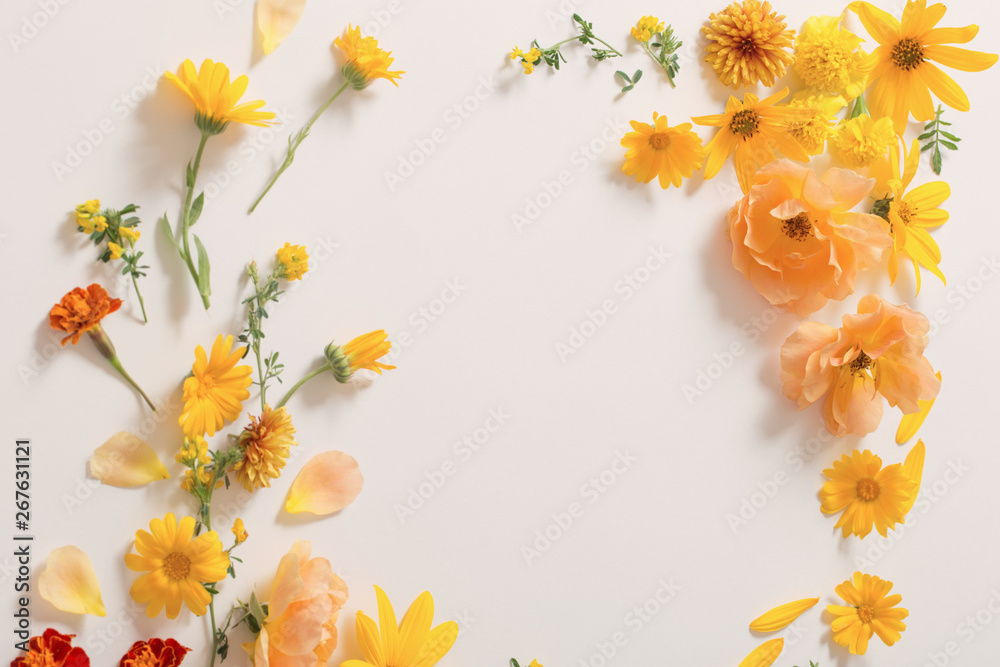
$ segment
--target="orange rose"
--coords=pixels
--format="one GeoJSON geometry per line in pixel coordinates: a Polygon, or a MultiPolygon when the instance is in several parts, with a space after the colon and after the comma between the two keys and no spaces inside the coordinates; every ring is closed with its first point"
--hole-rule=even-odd
{"type": "Polygon", "coordinates": [[[116,298],[111,299],[104,288],[95,283],[85,289],[78,287],[66,294],[50,311],[50,326],[54,329],[65,331],[70,334],[61,341],[64,346],[69,340],[75,345],[83,334],[98,326],[104,317],[120,308],[122,301],[116,298]]]}
{"type": "Polygon", "coordinates": [[[728,235],[733,244],[732,263],[770,303],[804,316],[816,311],[830,299],[841,300],[853,292],[857,270],[877,265],[883,251],[893,243],[878,216],[849,211],[868,196],[874,182],[847,169],[830,169],[820,178],[809,167],[787,160],[780,160],[763,167],[754,177],[752,188],[729,213],[728,235]]]}
{"type": "Polygon", "coordinates": [[[338,638],[336,624],[340,611],[348,596],[348,588],[341,578],[333,573],[329,561],[323,558],[310,558],[310,542],[297,540],[290,551],[281,560],[269,595],[267,616],[255,642],[244,643],[243,647],[252,658],[255,667],[325,667],[337,644],[338,638]]]}
{"type": "Polygon", "coordinates": [[[781,352],[783,393],[804,408],[826,395],[824,418],[829,431],[838,436],[848,434],[865,435],[875,430],[883,415],[883,399],[906,414],[919,413],[919,402],[935,399],[940,389],[940,381],[923,353],[928,343],[929,322],[925,316],[908,308],[890,304],[874,294],[861,298],[856,315],[845,315],[840,330],[817,322],[805,322],[784,342],[781,352]]]}

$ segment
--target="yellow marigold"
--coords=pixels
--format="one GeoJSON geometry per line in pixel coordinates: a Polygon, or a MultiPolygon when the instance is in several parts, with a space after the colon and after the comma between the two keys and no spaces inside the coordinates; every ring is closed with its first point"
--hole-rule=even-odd
{"type": "Polygon", "coordinates": [[[774,86],[775,80],[785,74],[787,66],[793,62],[793,55],[787,50],[793,46],[794,30],[788,29],[784,19],[771,9],[770,1],[744,0],[740,2],[734,2],[721,12],[710,14],[709,25],[701,29],[711,42],[706,48],[708,55],[705,60],[711,63],[721,82],[734,88],[747,87],[761,83],[767,87],[774,86]]]}
{"type": "Polygon", "coordinates": [[[863,40],[841,26],[843,15],[835,17],[831,16],[813,16],[808,19],[796,40],[794,69],[806,86],[817,92],[843,96],[848,100],[854,99],[863,92],[867,83],[867,75],[860,68],[867,54],[859,47],[863,40]]]}
{"type": "Polygon", "coordinates": [[[654,34],[661,32],[664,28],[664,23],[654,16],[643,16],[631,30],[631,36],[641,42],[648,42],[654,34]]]}
{"type": "Polygon", "coordinates": [[[329,366],[338,382],[344,383],[348,382],[353,374],[360,369],[366,369],[381,374],[381,370],[395,370],[395,366],[383,364],[377,360],[390,352],[391,344],[384,330],[377,330],[355,338],[343,345],[332,343],[325,348],[325,354],[329,366]]]}
{"type": "Polygon", "coordinates": [[[672,127],[668,126],[667,117],[654,112],[652,125],[635,121],[630,122],[633,132],[627,133],[620,144],[627,149],[622,169],[628,175],[634,175],[637,182],[648,183],[657,177],[661,188],[666,189],[672,184],[679,188],[684,178],[690,178],[695,170],[700,168],[706,154],[701,138],[691,130],[692,124],[685,123],[672,127]]]}
{"type": "Polygon", "coordinates": [[[874,526],[883,537],[898,523],[904,523],[906,513],[911,506],[918,490],[918,484],[905,473],[902,464],[894,464],[884,467],[880,458],[867,449],[862,452],[857,450],[833,463],[832,468],[822,471],[828,479],[820,491],[823,514],[843,513],[834,528],[842,528],[842,533],[845,538],[851,533],[862,538],[868,535],[874,526]]]}
{"type": "Polygon", "coordinates": [[[292,245],[286,241],[284,246],[276,254],[278,262],[281,266],[281,277],[287,280],[292,281],[299,279],[308,271],[308,264],[309,256],[304,246],[296,245],[292,245]]]}
{"type": "Polygon", "coordinates": [[[902,620],[908,616],[908,610],[896,606],[903,600],[901,595],[887,595],[892,588],[893,584],[876,576],[855,572],[852,580],[845,581],[836,587],[837,594],[846,602],[846,606],[828,604],[827,609],[834,617],[831,623],[834,641],[847,648],[851,654],[864,655],[870,639],[875,633],[887,645],[891,646],[900,639],[906,627],[902,620]]]}
{"type": "Polygon", "coordinates": [[[177,75],[167,71],[164,77],[182,91],[194,103],[196,110],[196,123],[203,132],[214,134],[220,133],[232,122],[258,126],[266,126],[272,123],[276,113],[258,110],[266,104],[260,100],[238,104],[248,85],[248,78],[245,74],[230,82],[230,72],[224,64],[205,59],[198,71],[191,60],[184,60],[177,75]]]}
{"type": "Polygon", "coordinates": [[[192,368],[192,375],[184,380],[183,391],[184,406],[178,421],[187,437],[213,435],[224,426],[225,421],[234,421],[242,410],[242,402],[248,398],[252,369],[249,365],[237,365],[244,355],[245,347],[240,347],[233,351],[233,337],[219,335],[213,345],[210,357],[206,357],[203,347],[199,345],[195,351],[196,360],[192,368]]]}
{"type": "Polygon", "coordinates": [[[834,144],[841,159],[850,166],[854,168],[870,167],[885,157],[889,149],[897,141],[891,118],[881,117],[877,122],[867,114],[862,114],[857,117],[841,121],[836,128],[834,144]]]}
{"type": "Polygon", "coordinates": [[[290,447],[298,444],[293,437],[296,432],[286,409],[282,407],[272,410],[268,405],[260,417],[250,416],[251,421],[239,436],[238,444],[243,451],[243,457],[233,468],[236,478],[249,493],[259,488],[270,486],[270,480],[278,478],[290,454],[290,447]]]}
{"type": "Polygon", "coordinates": [[[836,114],[847,104],[842,96],[818,95],[803,93],[797,93],[787,105],[789,108],[808,109],[812,112],[808,119],[789,121],[788,126],[790,133],[810,156],[820,155],[824,152],[827,140],[834,135],[835,129],[836,114]]]}
{"type": "Polygon", "coordinates": [[[342,74],[352,87],[359,90],[368,86],[374,79],[379,78],[385,79],[398,86],[397,81],[405,71],[392,71],[388,69],[394,61],[390,53],[380,48],[376,39],[370,36],[361,37],[359,28],[353,27],[349,24],[343,35],[335,39],[334,45],[342,51],[347,60],[342,69],[342,74]]]}

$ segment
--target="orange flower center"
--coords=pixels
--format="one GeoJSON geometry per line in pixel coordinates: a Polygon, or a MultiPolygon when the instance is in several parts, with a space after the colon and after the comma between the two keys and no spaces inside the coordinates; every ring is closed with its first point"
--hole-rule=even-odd
{"type": "Polygon", "coordinates": [[[734,114],[729,124],[730,129],[733,133],[742,136],[743,140],[748,140],[757,132],[760,118],[758,114],[752,109],[745,109],[734,114]]]}
{"type": "Polygon", "coordinates": [[[874,619],[875,614],[874,609],[871,605],[867,604],[862,604],[858,609],[858,616],[862,623],[868,623],[874,619]]]}
{"type": "Polygon", "coordinates": [[[22,657],[21,664],[25,667],[56,667],[57,664],[51,652],[44,648],[40,653],[32,651],[22,657]]]}
{"type": "Polygon", "coordinates": [[[868,502],[876,500],[880,494],[880,486],[873,478],[864,478],[858,481],[856,489],[857,496],[862,500],[868,502]]]}
{"type": "Polygon", "coordinates": [[[127,661],[126,662],[127,667],[159,667],[161,662],[152,652],[148,646],[142,648],[139,653],[138,653],[127,661]]]}
{"type": "Polygon", "coordinates": [[[170,579],[177,580],[185,579],[189,574],[191,567],[191,560],[186,556],[178,552],[172,552],[164,560],[163,571],[170,579]]]}
{"type": "Polygon", "coordinates": [[[857,357],[850,363],[850,372],[853,374],[859,374],[863,371],[868,369],[873,365],[873,360],[865,353],[862,350],[857,357]]]}
{"type": "Polygon", "coordinates": [[[891,54],[891,60],[893,64],[901,70],[908,71],[915,69],[924,61],[923,48],[919,42],[915,39],[910,37],[906,37],[901,39],[893,46],[891,54]]]}
{"type": "Polygon", "coordinates": [[[810,235],[812,226],[807,213],[802,212],[791,218],[784,220],[782,226],[782,230],[785,235],[793,240],[801,242],[806,240],[810,235]]]}
{"type": "Polygon", "coordinates": [[[197,376],[198,381],[198,385],[196,394],[199,399],[203,399],[210,396],[215,385],[215,377],[210,373],[205,373],[197,376]]]}
{"type": "Polygon", "coordinates": [[[669,135],[661,132],[650,134],[648,141],[649,145],[655,150],[664,150],[670,145],[671,141],[669,135]]]}

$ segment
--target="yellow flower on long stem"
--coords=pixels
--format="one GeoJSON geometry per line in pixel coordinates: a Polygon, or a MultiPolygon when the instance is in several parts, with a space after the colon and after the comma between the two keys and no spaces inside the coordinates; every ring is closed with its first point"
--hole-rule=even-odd
{"type": "Polygon", "coordinates": [[[208,358],[200,344],[195,351],[196,360],[192,368],[192,375],[184,380],[183,391],[184,408],[178,420],[186,436],[193,438],[197,436],[213,435],[222,428],[225,422],[237,419],[242,410],[242,401],[249,399],[252,369],[249,365],[237,365],[244,355],[245,346],[232,351],[233,337],[218,335],[214,343],[208,358]]]}
{"type": "Polygon", "coordinates": [[[699,136],[691,131],[692,124],[685,123],[672,127],[668,126],[667,117],[653,113],[653,125],[636,121],[629,122],[634,132],[627,133],[620,144],[627,149],[622,169],[626,175],[634,175],[637,182],[648,183],[657,177],[661,188],[666,189],[672,184],[676,187],[680,187],[684,178],[690,178],[695,170],[701,167],[706,151],[699,136]]]}
{"type": "Polygon", "coordinates": [[[458,624],[451,620],[431,628],[434,609],[433,598],[429,592],[423,592],[412,605],[398,626],[391,602],[381,588],[375,586],[379,616],[379,624],[361,611],[357,611],[356,624],[357,641],[365,660],[352,659],[341,663],[340,667],[432,667],[450,650],[458,636],[458,624]]]}
{"type": "Polygon", "coordinates": [[[876,116],[891,116],[897,134],[902,135],[910,115],[920,122],[934,118],[934,107],[930,93],[934,93],[942,102],[960,111],[969,111],[969,99],[960,86],[932,62],[963,71],[976,72],[986,70],[997,62],[997,55],[955,47],[948,43],[967,44],[978,34],[978,26],[972,25],[961,28],[936,28],[946,12],[945,5],[937,3],[927,7],[926,0],[908,0],[904,8],[901,22],[868,2],[854,2],[848,7],[856,12],[867,31],[880,45],[862,64],[862,70],[870,73],[871,87],[868,101],[876,116]]]}
{"type": "Polygon", "coordinates": [[[275,112],[259,111],[266,103],[261,100],[239,103],[248,86],[248,76],[242,75],[230,82],[230,72],[226,65],[205,59],[197,71],[192,61],[188,59],[183,62],[177,74],[167,71],[164,76],[185,94],[196,106],[196,122],[199,128],[210,134],[219,134],[232,122],[257,126],[268,126],[275,117],[275,112]]]}
{"type": "Polygon", "coordinates": [[[808,19],[796,39],[794,70],[808,87],[815,92],[844,97],[848,101],[860,96],[867,85],[867,74],[860,69],[867,54],[859,47],[863,40],[842,26],[843,15],[837,16],[813,16],[808,19]]]}
{"type": "Polygon", "coordinates": [[[908,610],[896,606],[903,600],[901,595],[887,595],[894,585],[876,576],[855,572],[852,580],[845,581],[836,587],[837,593],[848,605],[828,605],[826,610],[835,616],[831,624],[834,641],[848,648],[851,654],[864,655],[870,639],[875,633],[887,645],[891,646],[900,639],[906,625],[901,621],[908,616],[908,610]]]}
{"type": "Polygon", "coordinates": [[[732,154],[735,169],[743,192],[748,192],[754,174],[758,168],[776,159],[775,150],[794,160],[807,163],[810,159],[808,154],[791,133],[791,123],[808,121],[814,113],[809,109],[776,105],[788,94],[788,88],[784,89],[762,100],[755,95],[747,93],[742,101],[733,96],[728,99],[725,112],[721,114],[692,117],[693,122],[699,125],[720,127],[707,146],[708,156],[703,177],[708,180],[717,174],[728,157],[732,154]]]}
{"type": "Polygon", "coordinates": [[[793,56],[788,50],[793,46],[794,30],[788,29],[784,19],[771,9],[770,1],[742,0],[731,4],[723,10],[709,15],[709,24],[701,29],[710,42],[706,49],[708,55],[705,60],[711,63],[721,82],[734,88],[748,87],[760,83],[767,87],[773,87],[776,79],[784,76],[787,66],[793,62],[793,56]]]}
{"type": "Polygon", "coordinates": [[[881,459],[866,448],[863,452],[856,450],[833,463],[832,468],[822,471],[829,481],[825,483],[820,492],[822,513],[829,514],[843,512],[834,528],[841,528],[845,538],[851,533],[862,538],[869,534],[873,526],[883,536],[898,523],[903,523],[908,510],[919,489],[919,480],[912,479],[904,470],[902,464],[893,464],[883,468],[881,459]]]}

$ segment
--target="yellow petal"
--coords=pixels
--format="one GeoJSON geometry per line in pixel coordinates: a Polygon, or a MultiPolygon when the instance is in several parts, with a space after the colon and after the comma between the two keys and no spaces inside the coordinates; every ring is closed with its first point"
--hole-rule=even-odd
{"type": "Polygon", "coordinates": [[[89,557],[75,546],[69,545],[53,550],[48,556],[45,568],[39,577],[38,586],[40,596],[58,609],[75,614],[89,614],[101,617],[105,616],[105,608],[101,598],[100,587],[89,557]]]}
{"type": "Polygon", "coordinates": [[[319,515],[324,515],[341,510],[352,502],[361,491],[363,484],[363,477],[354,458],[340,451],[328,451],[315,456],[302,468],[292,485],[285,506],[287,512],[294,513],[310,512],[319,515]]]}
{"type": "MultiPolygon", "coordinates": [[[[935,399],[925,400],[918,400],[918,404],[920,409],[918,412],[904,415],[897,430],[896,437],[896,443],[902,444],[910,440],[919,430],[934,404],[936,397],[935,399]]],[[[941,372],[935,373],[939,381],[941,380],[941,372]]]]}
{"type": "Polygon", "coordinates": [[[262,38],[262,46],[264,54],[269,54],[288,37],[299,21],[305,9],[306,0],[258,0],[257,7],[257,22],[262,38]]]}
{"type": "Polygon", "coordinates": [[[151,447],[135,435],[124,431],[115,434],[95,451],[89,463],[89,473],[95,478],[110,486],[123,487],[131,487],[140,486],[151,482],[170,478],[169,472],[151,447]]]}
{"type": "Polygon", "coordinates": [[[908,477],[917,485],[908,501],[902,507],[904,516],[912,507],[919,492],[925,456],[925,446],[921,439],[918,442],[909,453],[906,458],[903,465],[903,472],[908,477]]]}
{"type": "Polygon", "coordinates": [[[819,602],[819,597],[790,602],[772,609],[751,622],[750,627],[752,631],[765,633],[778,631],[790,625],[799,615],[819,602]]]}
{"type": "Polygon", "coordinates": [[[778,638],[763,643],[752,652],[740,663],[739,667],[768,667],[778,658],[783,648],[784,638],[778,638]]]}

